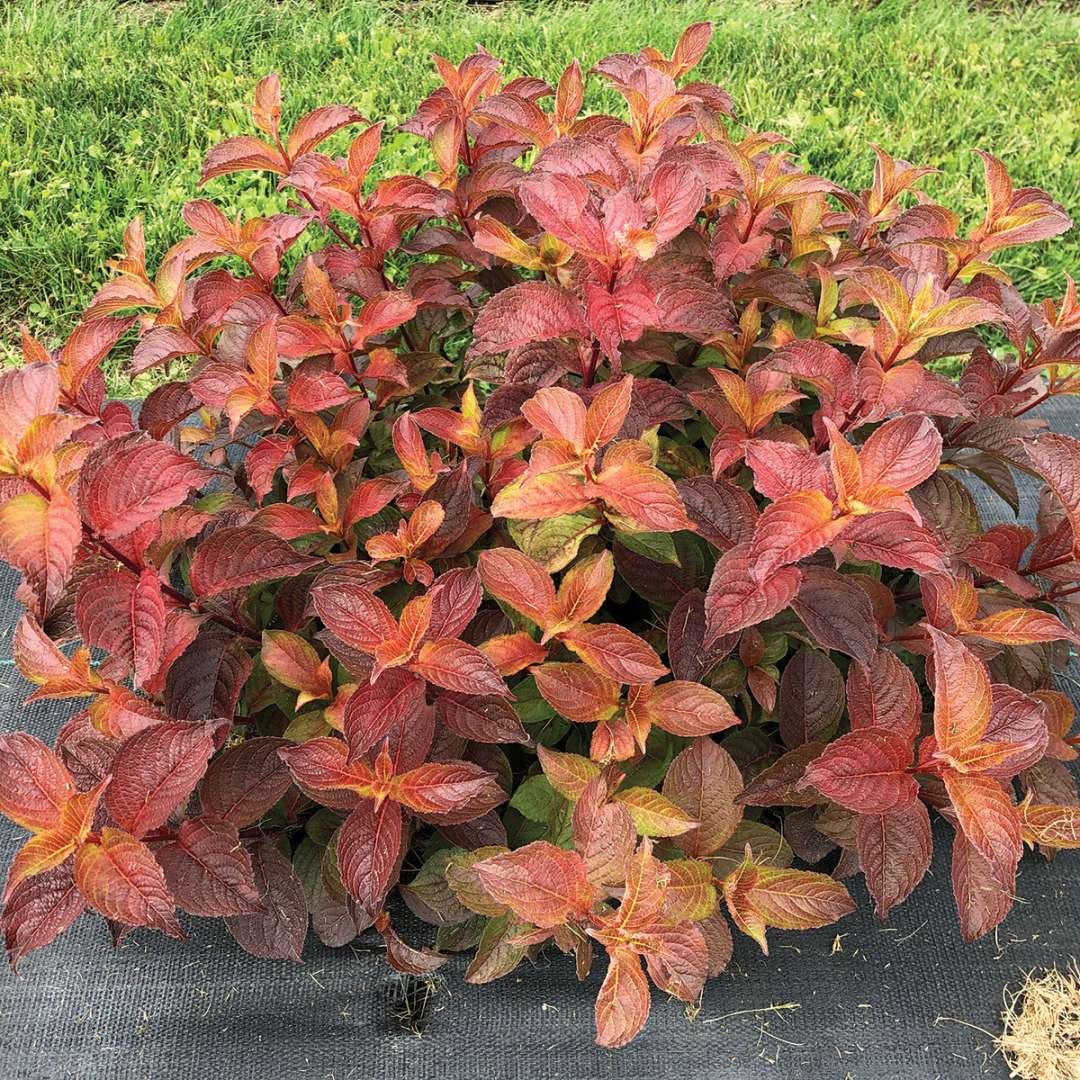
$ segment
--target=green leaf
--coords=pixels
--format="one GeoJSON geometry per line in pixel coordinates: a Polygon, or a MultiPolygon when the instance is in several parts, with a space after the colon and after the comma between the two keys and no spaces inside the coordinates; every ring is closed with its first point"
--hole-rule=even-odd
{"type": "MultiPolygon", "coordinates": [[[[514,687],[515,700],[513,705],[523,725],[539,725],[551,719],[555,714],[553,709],[540,694],[533,676],[528,676],[514,687]]],[[[535,732],[530,730],[530,735],[535,736],[535,732]]]]}
{"type": "Polygon", "coordinates": [[[323,852],[323,847],[317,844],[309,837],[305,836],[297,846],[292,856],[293,867],[303,885],[308,901],[309,907],[313,905],[317,890],[321,881],[323,852]]]}
{"type": "Polygon", "coordinates": [[[565,798],[552,787],[546,776],[538,774],[527,778],[522,782],[510,800],[510,806],[531,821],[547,823],[551,812],[556,808],[559,802],[566,802],[565,798]]]}
{"type": "Polygon", "coordinates": [[[759,822],[744,819],[719,849],[706,859],[713,867],[714,874],[719,880],[743,863],[745,856],[745,847],[749,843],[754,859],[775,867],[786,868],[794,861],[794,854],[789,844],[779,832],[759,822]]]}
{"type": "Polygon", "coordinates": [[[549,813],[547,824],[547,830],[543,837],[556,846],[569,850],[573,848],[573,820],[574,804],[559,795],[559,803],[554,806],[549,813]]]}
{"type": "Polygon", "coordinates": [[[673,534],[668,533],[615,531],[615,540],[629,550],[654,562],[680,565],[673,534]]]}
{"type": "Polygon", "coordinates": [[[408,884],[399,884],[399,890],[414,913],[436,925],[448,925],[467,921],[473,914],[460,903],[451,889],[446,876],[447,865],[453,858],[465,854],[463,849],[453,847],[438,850],[428,858],[408,884]]]}
{"type": "Polygon", "coordinates": [[[525,946],[511,943],[513,939],[528,927],[515,920],[511,913],[488,919],[481,936],[475,956],[469,965],[464,976],[466,982],[477,984],[486,983],[510,973],[515,969],[524,957],[526,950],[525,946]]]}
{"type": "Polygon", "coordinates": [[[302,713],[293,719],[283,733],[283,737],[295,743],[300,743],[316,737],[328,735],[331,730],[330,725],[326,722],[322,709],[315,709],[302,713]]]}
{"type": "Polygon", "coordinates": [[[582,542],[588,537],[599,533],[603,523],[603,518],[599,511],[589,510],[541,521],[511,521],[507,523],[510,534],[519,548],[551,573],[564,569],[577,555],[582,542]]]}
{"type": "Polygon", "coordinates": [[[646,754],[634,767],[628,770],[622,786],[654,788],[662,782],[666,774],[668,766],[675,752],[677,737],[657,727],[652,727],[646,745],[646,754]]]}
{"type": "Polygon", "coordinates": [[[435,938],[435,948],[441,952],[460,952],[476,947],[480,941],[484,930],[489,920],[477,915],[462,923],[450,926],[442,926],[438,928],[435,938]]]}
{"type": "Polygon", "coordinates": [[[327,846],[330,842],[331,838],[341,822],[341,816],[329,809],[321,808],[306,822],[305,829],[308,836],[317,844],[321,846],[327,846]]]}

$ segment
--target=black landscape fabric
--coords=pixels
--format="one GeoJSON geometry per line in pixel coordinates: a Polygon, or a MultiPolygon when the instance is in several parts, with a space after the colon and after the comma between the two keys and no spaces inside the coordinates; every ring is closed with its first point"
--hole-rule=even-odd
{"type": "MultiPolygon", "coordinates": [[[[1031,968],[1066,964],[1080,953],[1080,854],[1066,851],[1052,864],[1027,853],[1020,867],[1019,902],[998,932],[968,947],[960,941],[949,881],[949,827],[937,820],[932,870],[911,898],[882,923],[875,919],[861,879],[849,881],[860,908],[831,928],[801,933],[770,932],[770,956],[737,932],[734,959],[725,976],[709,982],[697,1013],[655,991],[649,1025],[627,1049],[609,1052],[593,1045],[592,1002],[602,974],[599,962],[586,985],[575,982],[572,960],[556,953],[489,986],[471,987],[460,981],[466,960],[458,956],[438,972],[433,986],[408,984],[385,966],[378,938],[367,935],[352,946],[332,951],[309,935],[302,965],[253,959],[229,938],[220,920],[187,919],[188,944],[138,931],[117,951],[102,920],[86,916],[56,942],[25,961],[21,975],[0,974],[0,1077],[4,1080],[279,1080],[379,1080],[402,1077],[448,1080],[584,1080],[723,1077],[732,1080],[959,1080],[970,1077],[1006,1078],[1008,1070],[979,1029],[998,1031],[1003,988],[1031,968]]],[[[0,572],[0,731],[28,729],[50,743],[73,707],[70,701],[20,705],[28,690],[10,660],[10,633],[19,614],[13,599],[16,578],[0,572]]],[[[1055,400],[1043,413],[1057,431],[1080,437],[1080,398],[1055,400]]],[[[1009,519],[1009,509],[985,489],[975,492],[985,523],[1009,519]]],[[[0,823],[0,860],[5,866],[22,840],[22,832],[4,819],[0,823]]],[[[403,916],[402,933],[414,945],[429,941],[430,929],[403,916]]],[[[1034,515],[1036,484],[1021,476],[1024,520],[1034,515]]],[[[1060,687],[1080,702],[1080,666],[1075,665],[1060,687]]]]}

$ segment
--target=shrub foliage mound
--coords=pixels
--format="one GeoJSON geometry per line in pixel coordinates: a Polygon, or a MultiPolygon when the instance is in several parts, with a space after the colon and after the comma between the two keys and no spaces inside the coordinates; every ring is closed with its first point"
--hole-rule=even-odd
{"type": "Polygon", "coordinates": [[[335,946],[374,926],[393,968],[420,974],[475,946],[466,979],[492,981],[552,941],[585,974],[598,951],[608,971],[595,1006],[598,1041],[622,1046],[646,1023],[652,984],[689,1002],[731,959],[731,923],[767,950],[766,930],[822,927],[854,908],[843,880],[861,872],[882,918],[917,886],[931,860],[931,808],[952,826],[953,882],[963,937],[985,935],[1008,913],[1024,841],[1050,852],[1080,845],[1071,704],[1052,685],[1080,626],[1080,445],[1028,415],[1048,395],[1080,392],[1080,307],[1071,281],[1063,299],[1024,304],[993,255],[1065,231],[1069,218],[1042,190],[1014,187],[1001,162],[985,152],[986,216],[971,233],[919,189],[926,170],[877,152],[872,186],[855,194],[799,169],[777,135],[746,130],[723,89],[687,79],[711,31],[690,26],[670,58],[651,48],[601,59],[592,72],[623,96],[629,118],[582,114],[583,76],[576,62],[557,81],[503,77],[490,53],[436,62],[441,81],[404,129],[429,142],[435,167],[426,176],[377,176],[381,130],[344,105],[318,108],[285,130],[276,76],[256,87],[253,135],[227,139],[208,153],[202,178],[263,169],[291,196],[286,213],[239,221],[201,197],[183,209],[192,232],[148,272],[139,222],[130,225],[115,273],[57,352],[24,334],[25,365],[0,377],[0,552],[23,575],[13,655],[37,698],[82,699],[51,748],[26,733],[0,735],[0,810],[31,833],[8,873],[1,923],[13,965],[89,910],[104,916],[116,939],[143,925],[183,938],[178,912],[223,918],[239,945],[260,956],[298,960],[309,928],[335,946]],[[137,411],[105,399],[100,361],[123,339],[134,336],[133,369],[179,368],[137,411]],[[977,477],[1017,511],[1016,469],[1046,482],[1036,523],[983,526],[966,482],[977,477]],[[387,909],[394,888],[414,914],[437,927],[434,949],[402,939],[387,909]],[[958,382],[934,370],[945,357],[962,358],[958,382]]]}

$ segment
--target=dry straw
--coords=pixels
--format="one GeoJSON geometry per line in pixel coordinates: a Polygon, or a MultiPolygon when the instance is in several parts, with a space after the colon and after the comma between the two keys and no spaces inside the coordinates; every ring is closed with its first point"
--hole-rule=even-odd
{"type": "Polygon", "coordinates": [[[1080,972],[1074,960],[1069,970],[1063,974],[1055,967],[1039,975],[1028,971],[1019,989],[1006,991],[1002,1035],[995,1039],[997,1049],[1010,1067],[1010,1076],[1033,1080],[1080,1080],[1080,972]]]}

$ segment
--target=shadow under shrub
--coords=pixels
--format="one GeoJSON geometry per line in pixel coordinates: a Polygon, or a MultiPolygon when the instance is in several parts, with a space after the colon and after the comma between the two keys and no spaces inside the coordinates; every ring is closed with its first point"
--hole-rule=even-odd
{"type": "Polygon", "coordinates": [[[236,222],[203,197],[184,206],[191,233],[148,274],[139,222],[83,319],[55,354],[24,334],[25,365],[0,377],[0,554],[23,574],[14,658],[38,697],[83,699],[51,748],[25,733],[0,735],[0,810],[32,834],[10,867],[1,922],[13,966],[91,909],[106,918],[117,940],[140,925],[183,937],[178,913],[223,917],[239,944],[259,956],[299,960],[308,930],[338,946],[374,925],[396,970],[423,978],[455,951],[477,949],[465,977],[486,983],[552,941],[586,973],[598,948],[609,967],[595,1007],[599,1042],[622,1046],[646,1023],[650,984],[690,1002],[731,957],[731,922],[767,950],[766,930],[821,927],[853,910],[843,879],[861,871],[882,918],[918,884],[931,860],[930,808],[953,824],[953,882],[963,937],[984,935],[1008,914],[1024,840],[1048,853],[1080,844],[1072,706],[1052,682],[1080,638],[1080,441],[1047,432],[1029,413],[1050,395],[1080,391],[1080,307],[1071,281],[1062,300],[1027,306],[992,259],[998,250],[1059,235],[1070,220],[1043,191],[1014,187],[1001,162],[985,152],[986,218],[969,236],[917,187],[926,171],[878,151],[872,188],[855,194],[796,168],[777,135],[745,130],[724,90],[688,79],[711,34],[705,23],[688,28],[671,59],[653,50],[604,58],[592,69],[625,97],[629,118],[582,116],[583,76],[574,63],[553,89],[537,77],[503,81],[489,53],[437,63],[443,82],[404,128],[430,143],[435,167],[427,176],[377,177],[381,130],[344,105],[315,109],[283,132],[277,77],[256,87],[253,136],[232,137],[209,151],[202,180],[249,168],[275,173],[292,200],[286,213],[236,222]],[[134,370],[169,364],[188,373],[154,390],[137,413],[105,398],[101,361],[126,334],[136,335],[134,370]],[[976,476],[1017,511],[1016,468],[1046,481],[1037,522],[984,528],[964,479],[976,476]],[[434,950],[401,940],[385,908],[391,889],[436,930],[434,950]],[[288,250],[305,233],[327,241],[297,261],[288,250]],[[926,365],[961,357],[957,382],[926,365]],[[318,149],[350,128],[345,157],[318,149]]]}

